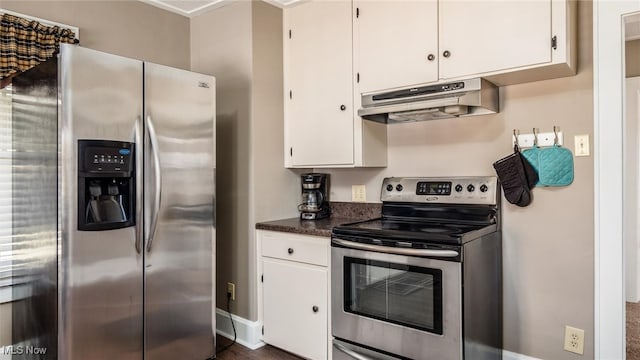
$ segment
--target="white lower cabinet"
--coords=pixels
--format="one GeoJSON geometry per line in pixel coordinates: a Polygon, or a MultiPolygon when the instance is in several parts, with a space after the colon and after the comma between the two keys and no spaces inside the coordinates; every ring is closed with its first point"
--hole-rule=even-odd
{"type": "Polygon", "coordinates": [[[328,238],[258,230],[258,242],[261,249],[260,253],[263,342],[309,359],[318,360],[330,359],[329,346],[330,329],[329,324],[330,315],[329,286],[329,250],[330,242],[328,238]]]}

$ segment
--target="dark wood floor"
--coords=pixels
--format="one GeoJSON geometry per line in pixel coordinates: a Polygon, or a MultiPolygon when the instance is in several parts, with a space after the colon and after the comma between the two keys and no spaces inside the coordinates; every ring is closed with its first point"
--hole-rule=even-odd
{"type": "MultiPolygon", "coordinates": [[[[216,360],[255,360],[259,359],[270,360],[300,360],[301,358],[274,347],[267,345],[253,351],[241,345],[236,343],[226,350],[218,354],[216,360]]],[[[217,334],[216,338],[217,348],[217,352],[224,347],[231,343],[231,340],[230,340],[217,334]]]]}
{"type": "Polygon", "coordinates": [[[632,303],[626,302],[626,350],[627,360],[640,360],[640,303],[632,303]]]}

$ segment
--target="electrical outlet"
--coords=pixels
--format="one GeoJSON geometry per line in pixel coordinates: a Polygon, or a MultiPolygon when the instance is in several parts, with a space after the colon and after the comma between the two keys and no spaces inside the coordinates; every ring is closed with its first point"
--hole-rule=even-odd
{"type": "Polygon", "coordinates": [[[235,302],[235,284],[230,282],[228,283],[227,284],[227,295],[228,293],[231,297],[231,300],[234,300],[235,302]]]}
{"type": "Polygon", "coordinates": [[[366,186],[364,185],[352,185],[352,201],[355,202],[366,202],[366,186]]]}
{"type": "Polygon", "coordinates": [[[589,145],[589,135],[577,135],[574,137],[575,147],[575,156],[589,156],[590,152],[589,145]]]}
{"type": "Polygon", "coordinates": [[[564,350],[582,355],[584,348],[584,330],[576,328],[569,326],[565,326],[564,350]]]}

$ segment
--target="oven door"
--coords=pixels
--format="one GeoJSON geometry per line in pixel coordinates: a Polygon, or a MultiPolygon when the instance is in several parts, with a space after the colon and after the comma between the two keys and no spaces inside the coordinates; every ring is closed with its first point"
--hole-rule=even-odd
{"type": "MultiPolygon", "coordinates": [[[[461,263],[408,255],[412,249],[400,249],[405,255],[384,253],[385,248],[377,246],[368,246],[380,251],[363,250],[335,246],[335,239],[331,256],[332,334],[335,338],[358,344],[403,358],[416,359],[462,360],[462,334],[461,263]]],[[[376,358],[361,354],[361,359],[376,358]]],[[[445,250],[451,257],[452,250],[445,250]]],[[[345,241],[337,240],[344,246],[345,241]]],[[[397,249],[387,248],[392,251],[397,249]]]]}

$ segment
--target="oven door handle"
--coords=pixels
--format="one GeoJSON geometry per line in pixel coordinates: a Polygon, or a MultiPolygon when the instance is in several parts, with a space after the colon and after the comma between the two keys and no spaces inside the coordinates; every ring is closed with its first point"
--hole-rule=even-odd
{"type": "Polygon", "coordinates": [[[349,248],[379,252],[391,254],[414,256],[446,257],[455,257],[459,256],[459,252],[452,250],[441,250],[423,249],[405,248],[391,247],[367,244],[350,241],[336,238],[332,239],[332,243],[340,245],[349,248]]]}
{"type": "Polygon", "coordinates": [[[338,343],[334,342],[333,345],[335,348],[349,356],[354,359],[359,360],[374,360],[374,359],[363,355],[352,350],[338,343]]]}

